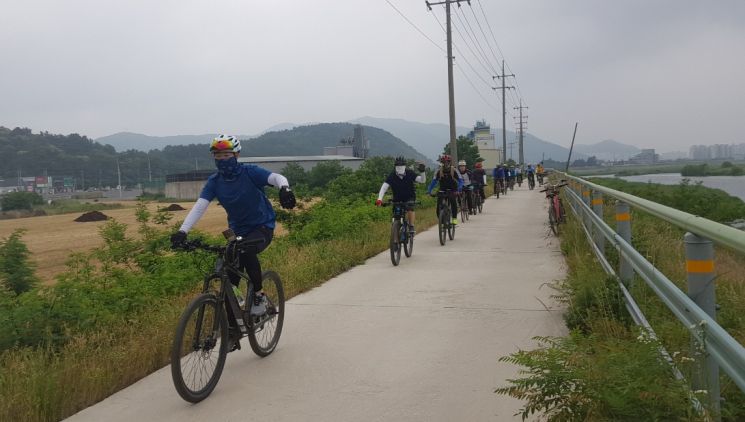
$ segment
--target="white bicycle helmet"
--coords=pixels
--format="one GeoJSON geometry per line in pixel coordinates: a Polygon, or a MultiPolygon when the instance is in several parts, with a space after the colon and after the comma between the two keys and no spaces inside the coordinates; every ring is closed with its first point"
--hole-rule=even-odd
{"type": "Polygon", "coordinates": [[[236,137],[229,135],[222,134],[214,138],[210,146],[210,152],[230,152],[237,153],[241,151],[241,147],[240,140],[236,137]]]}

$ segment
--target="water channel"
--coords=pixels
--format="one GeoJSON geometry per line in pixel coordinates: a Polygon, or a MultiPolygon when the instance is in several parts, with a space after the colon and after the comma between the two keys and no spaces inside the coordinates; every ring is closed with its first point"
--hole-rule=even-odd
{"type": "MultiPolygon", "coordinates": [[[[662,173],[658,174],[638,175],[618,177],[621,179],[634,182],[648,182],[669,185],[677,185],[685,178],[691,179],[691,183],[701,181],[703,186],[720,189],[731,195],[739,198],[745,201],[745,176],[717,176],[695,177],[684,177],[677,173],[662,173]]],[[[615,177],[613,176],[604,176],[607,177],[615,177]]]]}

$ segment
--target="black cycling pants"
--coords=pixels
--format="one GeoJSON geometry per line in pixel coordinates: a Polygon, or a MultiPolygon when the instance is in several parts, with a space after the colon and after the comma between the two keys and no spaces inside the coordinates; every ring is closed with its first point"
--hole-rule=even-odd
{"type": "MultiPolygon", "coordinates": [[[[239,269],[246,272],[253,287],[253,291],[257,292],[262,290],[262,271],[259,259],[258,254],[267,248],[271,242],[273,237],[273,230],[265,227],[261,227],[246,234],[242,236],[247,242],[262,241],[254,247],[250,247],[239,255],[239,269]]],[[[236,286],[240,283],[240,278],[238,274],[229,273],[230,282],[236,286]]]]}

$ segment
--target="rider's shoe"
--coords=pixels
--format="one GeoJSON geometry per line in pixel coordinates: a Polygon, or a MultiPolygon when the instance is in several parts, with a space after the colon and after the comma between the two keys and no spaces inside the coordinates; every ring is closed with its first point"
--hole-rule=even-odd
{"type": "Polygon", "coordinates": [[[458,221],[458,219],[456,218],[452,218],[451,221],[451,225],[455,225],[453,226],[457,225],[458,221]]]}
{"type": "Polygon", "coordinates": [[[268,301],[265,294],[263,292],[255,295],[254,298],[253,303],[250,310],[250,314],[253,316],[259,316],[265,314],[267,310],[268,301]]]}

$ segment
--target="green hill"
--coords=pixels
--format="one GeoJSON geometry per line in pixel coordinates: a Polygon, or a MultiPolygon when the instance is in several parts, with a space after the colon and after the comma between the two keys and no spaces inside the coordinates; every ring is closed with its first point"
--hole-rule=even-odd
{"type": "MultiPolygon", "coordinates": [[[[207,148],[209,137],[191,145],[170,145],[144,152],[129,148],[123,152],[118,152],[110,145],[104,145],[80,134],[61,135],[44,132],[34,133],[28,128],[10,129],[0,126],[0,178],[5,186],[15,185],[19,176],[26,177],[47,175],[55,178],[74,177],[78,188],[115,186],[117,182],[117,163],[121,171],[122,184],[128,186],[147,181],[151,175],[154,180],[164,178],[166,174],[178,173],[198,169],[211,169],[215,166],[207,148]]],[[[244,141],[242,154],[246,156],[323,155],[323,147],[337,145],[340,139],[352,136],[354,125],[347,123],[326,123],[295,127],[291,129],[266,133],[258,137],[244,141]]],[[[399,139],[384,130],[365,126],[364,133],[368,139],[372,156],[390,156],[403,155],[407,157],[428,162],[425,157],[399,139]]],[[[139,142],[145,135],[127,134],[130,141],[139,142]]]]}

